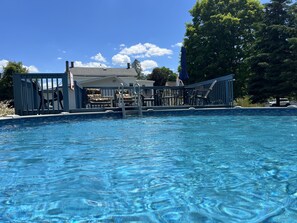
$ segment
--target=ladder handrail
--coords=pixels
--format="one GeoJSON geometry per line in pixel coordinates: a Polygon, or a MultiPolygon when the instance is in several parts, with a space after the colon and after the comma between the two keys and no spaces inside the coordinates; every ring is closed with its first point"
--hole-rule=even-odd
{"type": "Polygon", "coordinates": [[[123,118],[126,118],[126,113],[124,99],[124,95],[123,97],[124,91],[124,84],[122,83],[120,83],[119,92],[119,105],[121,106],[122,110],[122,114],[123,118]]]}
{"type": "Polygon", "coordinates": [[[133,86],[134,88],[134,92],[135,98],[137,93],[137,100],[136,104],[138,108],[139,117],[140,116],[142,116],[142,105],[141,94],[140,94],[141,92],[140,85],[139,83],[135,83],[133,86]],[[137,86],[138,88],[138,92],[135,91],[135,87],[137,86]]]}

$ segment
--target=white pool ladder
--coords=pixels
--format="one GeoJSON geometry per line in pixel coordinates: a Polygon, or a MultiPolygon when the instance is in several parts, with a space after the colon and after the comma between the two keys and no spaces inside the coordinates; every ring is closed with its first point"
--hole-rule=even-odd
{"type": "Polygon", "coordinates": [[[125,118],[126,118],[126,112],[124,98],[123,93],[124,95],[124,85],[125,84],[121,83],[119,89],[119,97],[118,101],[119,99],[118,104],[120,108],[121,106],[122,113],[122,117],[125,118]]]}
{"type": "MultiPolygon", "coordinates": [[[[132,107],[129,107],[133,110],[128,110],[133,112],[133,111],[137,110],[138,115],[141,117],[143,116],[142,109],[142,105],[140,85],[137,83],[133,85],[133,92],[134,102],[132,107]]],[[[125,84],[121,83],[118,92],[119,90],[119,95],[118,104],[122,111],[122,117],[125,118],[127,117],[127,110],[124,99],[124,85],[125,84]]]]}
{"type": "Polygon", "coordinates": [[[134,94],[134,98],[135,104],[138,110],[138,114],[141,118],[143,115],[142,111],[142,107],[141,92],[140,85],[139,83],[135,83],[133,86],[134,94]],[[135,90],[138,89],[137,91],[135,90]]]}

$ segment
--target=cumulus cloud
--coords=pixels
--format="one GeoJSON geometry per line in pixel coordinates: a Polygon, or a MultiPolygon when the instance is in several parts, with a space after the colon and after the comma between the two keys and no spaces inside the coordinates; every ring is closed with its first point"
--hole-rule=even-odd
{"type": "Polygon", "coordinates": [[[107,68],[107,65],[97,62],[92,62],[84,63],[80,61],[75,61],[74,63],[74,67],[98,67],[107,68]]]}
{"type": "Polygon", "coordinates": [[[181,42],[171,45],[171,47],[182,47],[184,45],[182,44],[184,43],[181,42]]]}
{"type": "Polygon", "coordinates": [[[113,56],[112,59],[112,63],[115,65],[126,66],[126,64],[131,62],[131,60],[129,56],[127,55],[119,54],[117,54],[113,56]]]}
{"type": "Polygon", "coordinates": [[[24,67],[29,70],[27,71],[30,73],[38,73],[39,72],[38,68],[33,65],[28,66],[24,65],[22,66],[24,67]]]}
{"type": "Polygon", "coordinates": [[[120,54],[125,55],[132,55],[136,58],[142,58],[156,56],[172,55],[172,50],[164,48],[161,48],[155,45],[156,44],[147,43],[141,44],[143,43],[141,43],[128,47],[123,48],[120,52],[120,54]]]}
{"type": "MultiPolygon", "coordinates": [[[[36,66],[32,65],[28,66],[24,65],[22,66],[27,69],[29,73],[35,73],[39,72],[38,68],[36,66]]],[[[7,60],[4,59],[0,60],[0,72],[2,72],[4,67],[6,67],[9,62],[8,60],[7,60]]]]}
{"type": "Polygon", "coordinates": [[[143,68],[143,73],[146,74],[148,74],[152,72],[150,71],[154,68],[159,66],[158,65],[156,61],[152,60],[145,60],[141,62],[140,62],[142,70],[143,68]]]}
{"type": "Polygon", "coordinates": [[[4,71],[3,70],[3,66],[4,68],[8,63],[10,61],[3,59],[1,60],[0,61],[0,72],[4,71]]]}
{"type": "Polygon", "coordinates": [[[102,62],[106,63],[106,59],[103,57],[101,53],[100,53],[96,54],[96,55],[91,57],[91,59],[96,60],[94,61],[102,62]]]}

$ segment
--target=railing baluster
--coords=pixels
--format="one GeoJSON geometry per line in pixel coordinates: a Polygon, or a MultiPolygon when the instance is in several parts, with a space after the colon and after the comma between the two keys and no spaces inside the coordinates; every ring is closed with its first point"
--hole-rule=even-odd
{"type": "Polygon", "coordinates": [[[53,83],[53,78],[50,78],[51,82],[52,94],[52,109],[54,112],[55,108],[55,101],[54,103],[55,89],[53,83]]]}
{"type": "Polygon", "coordinates": [[[32,77],[28,80],[30,80],[29,84],[30,82],[30,91],[31,89],[30,94],[31,92],[30,96],[31,106],[31,111],[33,115],[34,109],[34,93],[33,84],[32,77]]]}
{"type": "Polygon", "coordinates": [[[49,96],[49,89],[48,82],[48,78],[44,79],[46,80],[46,88],[47,102],[47,106],[48,114],[50,109],[49,96]]]}
{"type": "MultiPolygon", "coordinates": [[[[58,91],[57,98],[58,101],[57,106],[59,112],[60,110],[60,100],[59,93],[58,91]]],[[[59,92],[59,87],[58,78],[56,78],[56,87],[58,90],[59,92]]]]}
{"type": "Polygon", "coordinates": [[[27,83],[28,85],[27,80],[27,76],[25,76],[25,81],[24,96],[24,100],[25,98],[24,102],[25,104],[24,109],[26,109],[26,114],[28,114],[28,108],[29,110],[28,105],[28,87],[27,83]]]}
{"type": "Polygon", "coordinates": [[[39,79],[41,80],[41,87],[40,85],[41,89],[40,94],[40,98],[42,105],[42,112],[44,115],[44,105],[45,107],[44,103],[44,99],[43,88],[44,90],[43,85],[43,78],[39,79]]]}

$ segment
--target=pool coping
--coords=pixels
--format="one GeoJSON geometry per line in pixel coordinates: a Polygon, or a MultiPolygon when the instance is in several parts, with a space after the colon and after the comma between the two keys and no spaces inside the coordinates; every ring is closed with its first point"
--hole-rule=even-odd
{"type": "MultiPolygon", "coordinates": [[[[143,117],[147,117],[170,116],[186,116],[190,115],[205,116],[297,116],[297,107],[285,108],[257,107],[250,107],[248,108],[244,107],[222,108],[197,108],[191,107],[186,109],[185,108],[179,109],[168,109],[170,108],[162,109],[152,109],[152,108],[144,110],[142,112],[143,117]]],[[[81,119],[119,119],[123,118],[121,111],[105,110],[107,111],[73,113],[63,112],[59,114],[30,115],[26,116],[10,115],[11,116],[0,117],[0,126],[3,125],[26,122],[30,121],[41,122],[46,122],[50,121],[59,122],[81,119]]],[[[133,114],[127,114],[127,117],[138,117],[140,116],[134,112],[133,114]]]]}

